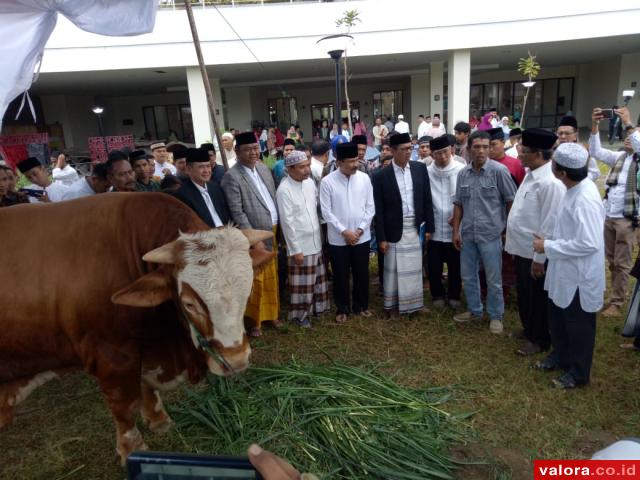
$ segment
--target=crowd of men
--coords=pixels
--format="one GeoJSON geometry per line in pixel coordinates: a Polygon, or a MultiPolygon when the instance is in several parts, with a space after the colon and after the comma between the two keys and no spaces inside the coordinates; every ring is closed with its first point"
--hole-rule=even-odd
{"type": "Polygon", "coordinates": [[[294,142],[285,143],[283,161],[270,169],[263,161],[258,137],[250,131],[223,138],[223,148],[233,163],[227,171],[217,163],[214,145],[205,143],[199,148],[152,143],[150,156],[143,149],[130,152],[112,151],[106,163],[94,165],[90,175],[80,179],[62,154],[56,157],[52,178],[37,158],[28,158],[16,165],[31,183],[23,192],[16,192],[14,171],[0,165],[0,205],[7,206],[28,201],[63,201],[106,192],[167,192],[187,204],[210,228],[220,227],[231,222],[242,229],[249,228],[271,231],[274,237],[263,246],[280,254],[256,275],[246,310],[249,336],[260,336],[265,321],[279,328],[282,294],[288,293],[288,321],[306,329],[314,317],[330,310],[329,281],[331,277],[336,323],[343,324],[352,316],[371,317],[369,266],[372,251],[377,253],[380,294],[388,317],[425,312],[423,281],[427,277],[433,309],[451,309],[455,323],[480,322],[487,316],[489,332],[502,335],[506,292],[511,286],[516,288],[518,310],[523,329],[517,353],[524,356],[550,351],[535,367],[563,372],[552,382],[562,389],[588,384],[595,340],[596,314],[603,306],[606,255],[613,279],[607,316],[619,315],[624,304],[638,217],[640,129],[632,126],[627,108],[614,110],[628,133],[622,151],[603,150],[598,136],[602,110],[595,108],[588,149],[578,143],[576,118],[564,117],[555,133],[537,128],[506,130],[500,127],[472,131],[468,123],[459,122],[448,136],[435,117],[413,140],[401,118],[391,131],[378,119],[373,130],[378,156],[367,158],[368,141],[365,135],[316,141],[308,148],[298,148],[294,142]],[[610,166],[604,203],[591,175],[593,158],[610,166]],[[463,290],[467,309],[461,312],[463,290]]]}

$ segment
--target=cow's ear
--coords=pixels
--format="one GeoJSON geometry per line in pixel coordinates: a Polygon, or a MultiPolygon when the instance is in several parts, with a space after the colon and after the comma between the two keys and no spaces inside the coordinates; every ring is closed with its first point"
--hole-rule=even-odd
{"type": "Polygon", "coordinates": [[[260,273],[263,269],[276,255],[277,253],[266,250],[262,248],[258,249],[252,247],[249,251],[251,257],[254,274],[260,273]]]}
{"type": "Polygon", "coordinates": [[[171,299],[173,295],[169,279],[169,276],[159,271],[155,271],[141,277],[131,284],[112,295],[111,300],[114,304],[126,305],[136,307],[153,307],[171,299]]]}

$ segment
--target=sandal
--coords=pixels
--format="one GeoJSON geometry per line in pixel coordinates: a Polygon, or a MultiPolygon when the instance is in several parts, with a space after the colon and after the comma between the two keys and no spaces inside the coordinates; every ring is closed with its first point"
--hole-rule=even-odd
{"type": "Polygon", "coordinates": [[[336,323],[341,324],[342,324],[346,323],[347,319],[347,315],[345,314],[337,314],[335,318],[336,323]]]}
{"type": "Polygon", "coordinates": [[[365,318],[369,318],[373,316],[373,313],[369,310],[364,310],[358,314],[360,315],[360,316],[365,318]]]}
{"type": "Polygon", "coordinates": [[[252,327],[249,331],[248,336],[254,338],[262,336],[261,329],[258,327],[252,327]]]}

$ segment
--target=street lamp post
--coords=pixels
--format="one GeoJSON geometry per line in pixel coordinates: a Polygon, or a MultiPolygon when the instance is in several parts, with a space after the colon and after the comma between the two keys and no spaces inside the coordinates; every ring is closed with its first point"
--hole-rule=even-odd
{"type": "Polygon", "coordinates": [[[354,39],[351,35],[343,34],[336,34],[321,38],[316,43],[326,48],[328,55],[334,60],[335,64],[336,102],[334,108],[334,121],[337,121],[338,130],[338,134],[342,134],[341,105],[341,77],[340,60],[345,50],[347,42],[354,39]]]}
{"type": "Polygon", "coordinates": [[[99,136],[101,137],[105,153],[107,155],[107,147],[106,140],[104,134],[103,124],[102,117],[102,113],[104,112],[104,108],[96,105],[96,106],[92,107],[92,111],[97,117],[98,122],[99,136]]]}

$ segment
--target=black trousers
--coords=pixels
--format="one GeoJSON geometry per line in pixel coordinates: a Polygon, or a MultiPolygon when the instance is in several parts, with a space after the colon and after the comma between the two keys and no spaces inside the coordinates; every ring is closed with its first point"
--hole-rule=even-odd
{"type": "Polygon", "coordinates": [[[517,300],[519,315],[524,331],[524,335],[527,340],[539,346],[543,350],[548,350],[551,343],[551,339],[549,331],[548,312],[548,295],[544,288],[545,277],[537,279],[532,278],[531,273],[531,268],[532,260],[515,255],[517,300]]]}
{"type": "Polygon", "coordinates": [[[549,299],[549,316],[551,339],[553,350],[550,358],[557,363],[559,367],[568,371],[573,377],[577,384],[585,384],[589,382],[596,336],[596,312],[586,312],[581,308],[579,295],[578,289],[570,305],[564,309],[557,306],[549,299]]]}
{"type": "Polygon", "coordinates": [[[456,250],[452,243],[435,241],[430,240],[426,246],[427,254],[427,263],[430,292],[433,300],[446,298],[453,300],[460,300],[461,288],[460,257],[460,252],[456,250]],[[446,262],[448,269],[448,292],[446,292],[442,282],[443,268],[446,262]]]}
{"type": "Polygon", "coordinates": [[[339,246],[329,245],[329,252],[333,276],[333,292],[337,310],[337,314],[359,313],[368,309],[369,271],[369,242],[365,242],[355,246],[339,246]],[[349,292],[349,283],[350,275],[352,279],[351,298],[349,292]]]}

